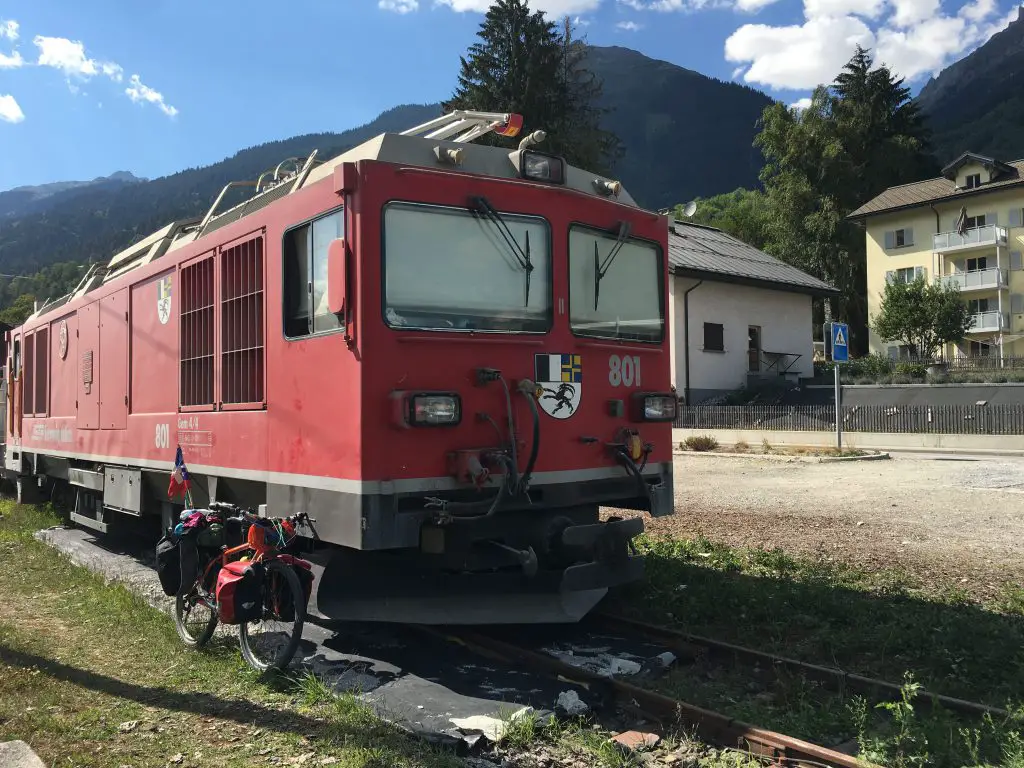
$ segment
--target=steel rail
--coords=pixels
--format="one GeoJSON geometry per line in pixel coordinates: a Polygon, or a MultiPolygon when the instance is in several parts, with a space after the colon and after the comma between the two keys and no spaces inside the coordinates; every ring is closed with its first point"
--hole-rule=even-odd
{"type": "Polygon", "coordinates": [[[828,766],[832,768],[879,768],[855,757],[808,742],[755,726],[725,715],[571,665],[545,653],[524,648],[484,634],[462,629],[455,630],[421,625],[416,628],[435,637],[460,644],[474,652],[506,663],[519,662],[534,670],[605,696],[626,710],[635,712],[666,727],[688,729],[704,742],[725,748],[738,749],[755,757],[769,759],[782,766],[828,766]]]}
{"type": "MultiPolygon", "coordinates": [[[[737,656],[775,666],[783,666],[840,690],[845,687],[857,692],[872,693],[881,690],[899,697],[901,686],[886,681],[849,672],[839,668],[813,664],[701,636],[656,626],[606,613],[594,613],[587,617],[586,622],[593,621],[610,630],[617,629],[635,633],[666,644],[684,653],[696,646],[720,652],[731,653],[737,656]]],[[[920,702],[932,706],[939,704],[948,709],[974,715],[986,715],[1006,719],[1011,716],[1007,710],[922,689],[918,694],[920,702]]]]}

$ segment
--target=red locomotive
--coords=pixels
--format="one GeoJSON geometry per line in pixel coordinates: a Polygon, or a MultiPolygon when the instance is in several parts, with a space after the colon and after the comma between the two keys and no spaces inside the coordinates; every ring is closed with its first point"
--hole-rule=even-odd
{"type": "Polygon", "coordinates": [[[331,618],[436,623],[577,621],[612,587],[643,575],[630,541],[644,529],[641,517],[600,519],[599,506],[670,514],[673,507],[671,433],[677,400],[670,386],[666,217],[639,208],[622,186],[536,149],[544,133],[531,133],[513,150],[471,143],[490,131],[515,137],[523,124],[520,116],[458,111],[399,134],[383,134],[328,161],[292,158],[253,182],[230,183],[203,218],[174,222],[87,272],[75,292],[41,306],[21,327],[8,331],[5,469],[23,498],[43,487],[67,496],[73,522],[103,531],[123,514],[172,521],[182,509],[166,493],[178,446],[182,448],[198,507],[214,499],[251,506],[273,516],[308,511],[329,558],[317,588],[317,608],[331,618]],[[234,207],[217,212],[230,187],[254,186],[253,194],[234,207]]]}

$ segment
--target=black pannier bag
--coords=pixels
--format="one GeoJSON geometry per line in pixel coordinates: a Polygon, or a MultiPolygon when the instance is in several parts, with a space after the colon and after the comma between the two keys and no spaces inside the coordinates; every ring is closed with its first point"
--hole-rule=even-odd
{"type": "Polygon", "coordinates": [[[168,596],[176,596],[181,584],[181,575],[179,541],[172,533],[168,533],[160,539],[156,546],[156,570],[164,593],[168,596]]]}

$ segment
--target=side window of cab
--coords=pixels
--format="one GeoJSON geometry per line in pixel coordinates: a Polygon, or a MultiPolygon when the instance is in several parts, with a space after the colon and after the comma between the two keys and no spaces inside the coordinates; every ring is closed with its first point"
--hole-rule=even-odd
{"type": "Polygon", "coordinates": [[[327,290],[328,278],[328,252],[331,242],[345,235],[344,209],[340,208],[332,212],[301,224],[287,231],[284,237],[283,250],[284,336],[292,339],[334,331],[343,327],[340,318],[329,311],[327,290]]]}

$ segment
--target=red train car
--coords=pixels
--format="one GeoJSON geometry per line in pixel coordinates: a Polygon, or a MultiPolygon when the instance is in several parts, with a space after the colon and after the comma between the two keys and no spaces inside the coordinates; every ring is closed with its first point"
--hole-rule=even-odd
{"type": "Polygon", "coordinates": [[[272,516],[307,511],[316,519],[316,538],[330,555],[317,587],[317,607],[331,618],[438,623],[578,621],[612,587],[643,575],[630,541],[643,529],[642,517],[600,519],[599,506],[672,513],[671,423],[677,403],[669,381],[667,218],[638,207],[622,186],[536,149],[544,134],[530,134],[514,150],[471,143],[491,130],[513,137],[523,121],[516,115],[458,112],[398,134],[384,134],[323,163],[313,156],[284,163],[255,181],[248,199],[218,214],[229,185],[202,219],[174,222],[88,272],[74,292],[42,307],[8,334],[5,468],[23,496],[44,487],[70,501],[72,522],[104,531],[121,516],[149,517],[166,525],[182,511],[166,494],[177,447],[182,447],[198,507],[215,498],[253,506],[272,516]]]}

